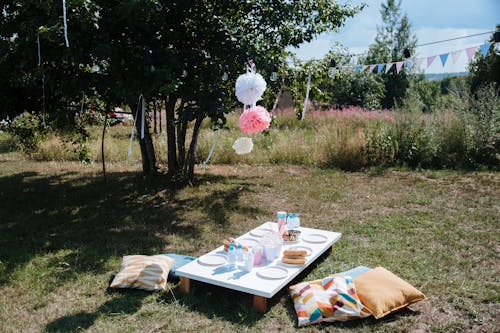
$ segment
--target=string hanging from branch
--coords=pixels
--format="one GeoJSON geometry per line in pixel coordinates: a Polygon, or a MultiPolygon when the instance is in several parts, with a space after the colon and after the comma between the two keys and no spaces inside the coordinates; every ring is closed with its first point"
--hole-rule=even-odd
{"type": "Polygon", "coordinates": [[[142,94],[139,97],[138,104],[136,112],[134,119],[134,122],[132,127],[130,139],[129,144],[128,152],[127,156],[130,157],[132,153],[132,146],[133,142],[134,132],[136,125],[137,120],[139,116],[139,111],[141,111],[141,139],[145,138],[144,137],[144,98],[142,94]]]}
{"type": "Polygon", "coordinates": [[[67,24],[66,7],[66,0],[62,0],[63,12],[63,18],[64,34],[66,47],[69,47],[68,33],[67,24]]]}

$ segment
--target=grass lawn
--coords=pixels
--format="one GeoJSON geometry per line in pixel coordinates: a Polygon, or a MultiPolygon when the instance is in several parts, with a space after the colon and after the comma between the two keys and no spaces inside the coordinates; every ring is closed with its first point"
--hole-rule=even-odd
{"type": "Polygon", "coordinates": [[[191,187],[176,191],[167,190],[164,180],[147,181],[140,177],[140,164],[122,163],[108,164],[108,182],[102,180],[99,164],[84,165],[73,162],[35,162],[23,160],[18,154],[2,150],[0,157],[0,332],[65,332],[84,331],[107,332],[289,332],[441,332],[458,331],[491,332],[500,330],[500,263],[499,259],[500,173],[491,172],[421,171],[389,170],[379,173],[355,173],[291,166],[220,165],[197,169],[197,182],[191,187]],[[311,280],[360,265],[386,267],[425,293],[429,299],[381,320],[367,319],[354,322],[319,325],[298,329],[291,299],[283,290],[271,302],[269,311],[263,316],[251,308],[252,298],[248,295],[196,283],[190,295],[181,294],[176,283],[171,282],[165,292],[117,291],[108,289],[110,281],[119,269],[122,255],[174,252],[197,256],[220,245],[224,238],[238,235],[274,217],[278,210],[299,212],[304,226],[343,232],[343,237],[335,246],[334,253],[313,267],[302,279],[311,280]]]}

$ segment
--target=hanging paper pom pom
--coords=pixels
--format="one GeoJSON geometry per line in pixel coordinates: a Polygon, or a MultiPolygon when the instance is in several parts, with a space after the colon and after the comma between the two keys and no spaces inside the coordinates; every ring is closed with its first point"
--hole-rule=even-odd
{"type": "Polygon", "coordinates": [[[251,152],[253,149],[253,143],[251,138],[247,137],[239,137],[234,143],[232,147],[238,155],[246,154],[251,152]]]}
{"type": "Polygon", "coordinates": [[[239,119],[239,126],[242,131],[248,134],[258,133],[268,128],[271,121],[271,117],[268,111],[264,107],[260,106],[256,106],[248,109],[243,112],[239,119]]]}
{"type": "Polygon", "coordinates": [[[253,73],[248,73],[241,75],[237,78],[235,87],[237,99],[242,103],[246,105],[254,105],[257,101],[261,99],[264,92],[266,88],[266,82],[263,77],[259,74],[253,73]]]}

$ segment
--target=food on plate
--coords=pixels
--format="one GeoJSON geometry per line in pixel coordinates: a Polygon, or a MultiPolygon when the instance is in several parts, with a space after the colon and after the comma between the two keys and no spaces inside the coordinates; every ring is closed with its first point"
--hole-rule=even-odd
{"type": "Polygon", "coordinates": [[[306,260],[304,257],[298,257],[292,258],[288,257],[284,257],[281,259],[283,263],[289,264],[300,265],[304,265],[306,260]]]}
{"type": "Polygon", "coordinates": [[[283,241],[286,242],[295,242],[299,240],[301,231],[297,230],[286,230],[282,235],[283,241]]]}
{"type": "Polygon", "coordinates": [[[306,250],[290,249],[285,249],[283,254],[285,258],[286,257],[293,257],[297,256],[300,257],[304,257],[307,255],[307,251],[306,250]]]}

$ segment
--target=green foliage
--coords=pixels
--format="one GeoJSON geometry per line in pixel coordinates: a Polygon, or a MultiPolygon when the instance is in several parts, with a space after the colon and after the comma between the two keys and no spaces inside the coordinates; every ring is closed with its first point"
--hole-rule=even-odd
{"type": "Polygon", "coordinates": [[[406,96],[402,100],[402,104],[401,106],[404,111],[411,112],[423,112],[427,113],[437,111],[441,106],[441,86],[439,82],[426,80],[423,75],[417,75],[411,77],[406,96]]]}
{"type": "Polygon", "coordinates": [[[29,113],[25,113],[14,118],[7,126],[7,132],[12,135],[22,152],[29,156],[33,154],[38,148],[40,143],[47,138],[47,128],[43,125],[40,117],[35,114],[29,113]]]}
{"type": "MultiPolygon", "coordinates": [[[[408,48],[413,55],[417,41],[416,37],[411,31],[411,25],[406,14],[402,14],[401,9],[401,1],[393,0],[387,0],[387,3],[382,3],[380,12],[382,17],[383,24],[377,28],[377,33],[375,41],[370,47],[365,62],[371,64],[384,63],[400,61],[403,59],[403,49],[408,48]]],[[[382,108],[390,108],[395,105],[400,105],[402,100],[406,94],[406,90],[409,84],[406,71],[401,71],[397,74],[394,67],[387,73],[382,73],[379,75],[383,78],[385,89],[385,94],[381,102],[382,108]]]]}
{"type": "MultiPolygon", "coordinates": [[[[469,70],[471,74],[470,80],[472,92],[476,92],[482,86],[484,86],[490,83],[494,83],[495,88],[498,89],[500,88],[500,55],[495,52],[495,48],[494,44],[493,44],[484,58],[483,57],[480,50],[477,51],[475,57],[469,65],[469,70]]],[[[500,25],[497,25],[495,30],[500,31],[500,25]]],[[[493,35],[490,39],[490,41],[494,42],[493,35]]]]}

